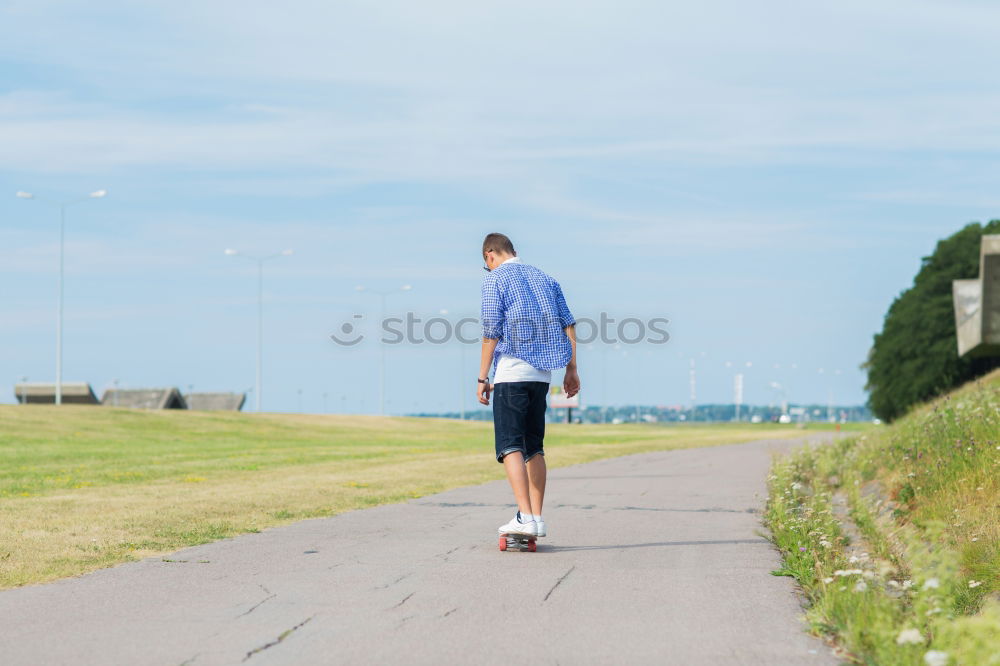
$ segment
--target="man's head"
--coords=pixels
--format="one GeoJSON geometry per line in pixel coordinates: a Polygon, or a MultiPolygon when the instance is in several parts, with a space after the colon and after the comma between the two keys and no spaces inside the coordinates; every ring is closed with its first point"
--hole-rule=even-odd
{"type": "Polygon", "coordinates": [[[487,269],[491,271],[508,259],[517,256],[511,241],[506,235],[499,233],[490,233],[484,239],[482,252],[487,269]]]}

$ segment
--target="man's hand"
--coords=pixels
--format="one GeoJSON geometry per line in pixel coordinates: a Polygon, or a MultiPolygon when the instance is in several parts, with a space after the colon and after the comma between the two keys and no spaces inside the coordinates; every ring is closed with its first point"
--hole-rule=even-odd
{"type": "Polygon", "coordinates": [[[488,381],[485,383],[477,383],[476,396],[480,404],[489,405],[490,394],[492,390],[492,386],[488,381]]]}
{"type": "Polygon", "coordinates": [[[563,388],[564,392],[568,398],[571,398],[579,392],[580,388],[580,379],[576,369],[567,367],[564,377],[563,388]]]}

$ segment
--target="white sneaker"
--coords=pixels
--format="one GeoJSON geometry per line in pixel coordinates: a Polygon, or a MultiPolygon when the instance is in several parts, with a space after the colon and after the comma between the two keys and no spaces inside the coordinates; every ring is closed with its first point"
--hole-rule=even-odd
{"type": "Polygon", "coordinates": [[[536,536],[541,537],[545,537],[547,534],[546,529],[546,525],[544,521],[535,521],[536,529],[536,536]]]}
{"type": "Polygon", "coordinates": [[[532,520],[525,523],[520,523],[516,514],[515,517],[508,523],[501,526],[498,530],[498,534],[517,534],[529,536],[536,536],[536,523],[532,520]]]}

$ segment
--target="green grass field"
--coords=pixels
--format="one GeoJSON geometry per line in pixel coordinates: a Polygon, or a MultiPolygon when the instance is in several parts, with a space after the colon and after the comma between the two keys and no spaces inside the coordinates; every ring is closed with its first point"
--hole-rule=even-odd
{"type": "MultiPolygon", "coordinates": [[[[104,407],[0,406],[0,589],[51,580],[294,521],[413,498],[451,488],[503,478],[502,467],[493,460],[492,426],[488,423],[430,419],[351,416],[131,410],[104,407]]],[[[755,439],[802,435],[794,426],[734,424],[705,426],[617,425],[554,425],[548,427],[545,456],[551,468],[646,451],[724,444],[755,439]]]]}
{"type": "Polygon", "coordinates": [[[782,574],[796,577],[811,603],[807,615],[815,632],[835,642],[845,658],[857,663],[885,665],[964,664],[975,665],[1000,664],[1000,370],[916,410],[894,424],[828,446],[807,448],[777,461],[772,472],[766,519],[784,559],[782,574]]]}

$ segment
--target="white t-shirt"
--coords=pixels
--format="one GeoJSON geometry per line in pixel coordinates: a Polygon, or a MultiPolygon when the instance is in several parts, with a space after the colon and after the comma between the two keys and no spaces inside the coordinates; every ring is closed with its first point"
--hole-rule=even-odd
{"type": "Polygon", "coordinates": [[[497,365],[493,383],[532,381],[551,383],[551,371],[537,369],[524,360],[502,353],[497,361],[497,365]]]}

